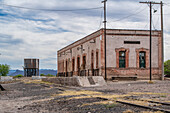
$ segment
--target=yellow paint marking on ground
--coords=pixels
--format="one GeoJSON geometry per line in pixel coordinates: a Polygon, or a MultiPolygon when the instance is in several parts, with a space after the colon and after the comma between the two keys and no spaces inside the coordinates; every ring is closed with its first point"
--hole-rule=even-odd
{"type": "Polygon", "coordinates": [[[129,109],[125,111],[122,112],[125,113],[134,113],[134,111],[133,111],[129,109]]]}
{"type": "MultiPolygon", "coordinates": [[[[168,102],[166,101],[161,101],[158,99],[149,99],[141,98],[138,100],[145,101],[150,101],[163,102],[168,102]]],[[[170,101],[169,100],[169,102],[170,102],[170,101]]]]}
{"type": "Polygon", "coordinates": [[[92,98],[94,97],[92,96],[75,96],[77,97],[72,97],[65,100],[79,99],[92,98]]]}
{"type": "Polygon", "coordinates": [[[94,95],[103,94],[100,92],[92,91],[82,90],[80,91],[65,91],[60,94],[57,95],[62,96],[67,96],[74,95],[72,96],[77,95],[94,95]]]}
{"type": "Polygon", "coordinates": [[[74,97],[70,97],[69,99],[69,97],[65,100],[77,99],[92,98],[97,98],[97,97],[101,98],[105,98],[109,100],[116,100],[118,98],[122,98],[128,96],[132,96],[130,95],[119,95],[109,94],[105,94],[100,92],[92,91],[83,90],[77,91],[72,91],[68,90],[70,91],[66,90],[68,91],[60,92],[62,94],[53,94],[52,97],[61,96],[76,96],[74,97]]]}
{"type": "Polygon", "coordinates": [[[127,96],[131,96],[129,95],[117,95],[113,94],[115,95],[111,94],[113,95],[109,94],[105,94],[101,95],[93,95],[93,97],[99,97],[103,98],[112,99],[122,98],[127,96]]]}
{"type": "MultiPolygon", "coordinates": [[[[139,113],[163,113],[165,112],[158,111],[154,112],[148,111],[142,111],[139,113]]],[[[123,112],[124,113],[136,113],[132,110],[129,109],[123,112]]]]}
{"type": "MultiPolygon", "coordinates": [[[[90,103],[86,103],[82,105],[81,106],[81,107],[86,106],[96,105],[97,104],[110,105],[114,106],[118,104],[117,103],[112,101],[107,100],[107,101],[94,102],[90,103]]],[[[79,106],[78,105],[78,107],[79,107],[79,106]]]]}
{"type": "Polygon", "coordinates": [[[147,106],[160,106],[162,104],[155,104],[157,103],[152,104],[147,101],[133,100],[128,100],[118,99],[118,101],[126,102],[129,103],[138,105],[147,106]]]}
{"type": "Polygon", "coordinates": [[[148,111],[143,111],[139,113],[163,113],[165,112],[158,111],[154,112],[148,111]]]}
{"type": "Polygon", "coordinates": [[[36,84],[40,84],[53,85],[55,83],[45,82],[41,80],[25,80],[27,81],[22,81],[27,84],[33,83],[36,84]]]}
{"type": "Polygon", "coordinates": [[[130,92],[127,94],[136,95],[161,95],[159,96],[163,95],[161,96],[165,95],[168,95],[168,93],[159,93],[147,92],[130,92]]]}
{"type": "Polygon", "coordinates": [[[53,100],[55,98],[47,98],[45,99],[35,100],[31,102],[41,102],[53,100]]]}
{"type": "Polygon", "coordinates": [[[109,100],[116,100],[118,98],[122,98],[126,96],[130,96],[128,95],[104,95],[106,94],[100,95],[101,94],[97,95],[93,95],[81,96],[72,97],[67,99],[68,100],[74,99],[78,99],[91,98],[97,98],[97,97],[101,98],[105,98],[109,100]]]}

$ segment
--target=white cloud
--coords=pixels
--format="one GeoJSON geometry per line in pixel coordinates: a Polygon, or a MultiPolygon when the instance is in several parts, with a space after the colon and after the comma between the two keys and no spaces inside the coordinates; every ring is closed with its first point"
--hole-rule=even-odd
{"type": "MultiPolygon", "coordinates": [[[[40,68],[51,68],[56,69],[56,52],[63,47],[97,30],[99,26],[101,19],[101,9],[92,11],[76,12],[52,12],[38,11],[22,9],[12,8],[5,6],[1,6],[0,14],[3,13],[8,14],[5,16],[0,16],[0,34],[4,34],[12,36],[12,40],[22,40],[22,43],[10,43],[6,46],[0,48],[0,62],[10,64],[12,69],[21,69],[23,64],[23,59],[30,57],[40,58],[40,68]]],[[[146,4],[140,4],[136,0],[131,1],[125,0],[124,2],[109,0],[107,5],[108,17],[108,28],[118,28],[144,29],[148,29],[149,25],[148,16],[148,12],[149,10],[146,4]],[[139,11],[143,11],[138,14],[130,17],[121,21],[111,22],[137,12],[139,11]]],[[[99,7],[103,5],[100,0],[68,0],[50,0],[50,2],[46,0],[4,0],[5,4],[28,7],[46,9],[82,9],[86,8],[99,7]]],[[[166,32],[165,37],[166,42],[170,43],[170,33],[169,29],[170,23],[168,19],[170,15],[164,15],[165,31],[166,32]]],[[[158,18],[158,13],[153,16],[155,27],[160,30],[160,24],[157,24],[158,18]]],[[[168,45],[165,44],[165,60],[170,59],[170,54],[168,50],[168,45]]],[[[170,14],[169,10],[170,6],[164,6],[164,11],[166,14],[170,14]]],[[[167,0],[162,2],[169,2],[167,0]]],[[[160,8],[155,6],[154,8],[160,8]]]]}

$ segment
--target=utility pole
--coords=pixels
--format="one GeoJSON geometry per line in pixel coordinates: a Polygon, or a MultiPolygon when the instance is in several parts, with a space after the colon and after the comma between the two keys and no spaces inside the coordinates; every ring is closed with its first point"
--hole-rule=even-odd
{"type": "Polygon", "coordinates": [[[160,5],[161,11],[161,35],[162,37],[161,36],[162,40],[162,80],[164,80],[164,44],[163,31],[163,4],[161,0],[160,4],[161,6],[160,5]]]}
{"type": "Polygon", "coordinates": [[[152,3],[150,1],[150,81],[152,81],[152,3]]]}
{"type": "Polygon", "coordinates": [[[106,18],[106,4],[107,0],[105,0],[101,2],[104,3],[104,22],[103,20],[104,26],[104,41],[105,55],[105,67],[104,65],[105,68],[105,80],[107,80],[107,71],[106,70],[107,70],[106,66],[107,68],[106,61],[107,63],[106,52],[106,21],[107,23],[106,18]]]}
{"type": "Polygon", "coordinates": [[[152,79],[152,57],[151,59],[152,53],[152,4],[160,4],[161,6],[161,31],[162,45],[162,60],[161,58],[162,62],[162,81],[164,77],[164,46],[163,42],[164,44],[163,39],[163,12],[162,8],[163,4],[162,1],[159,3],[151,1],[147,2],[138,2],[141,3],[149,4],[150,8],[150,82],[152,79]]]}

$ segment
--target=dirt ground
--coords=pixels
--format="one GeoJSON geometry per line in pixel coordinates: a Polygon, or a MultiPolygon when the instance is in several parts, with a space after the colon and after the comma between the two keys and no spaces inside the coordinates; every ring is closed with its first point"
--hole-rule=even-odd
{"type": "Polygon", "coordinates": [[[74,87],[62,86],[50,83],[44,82],[39,80],[21,79],[23,80],[12,83],[6,84],[1,84],[7,91],[0,91],[0,113],[133,113],[151,113],[153,112],[158,113],[162,113],[157,111],[152,111],[152,110],[120,103],[116,102],[120,100],[122,101],[131,102],[137,104],[149,106],[155,106],[169,110],[170,110],[170,106],[166,106],[159,104],[152,104],[147,102],[151,100],[156,101],[170,103],[170,81],[156,81],[155,80],[153,84],[149,84],[148,81],[128,81],[110,82],[112,81],[107,82],[107,86],[93,87],[85,87],[87,88],[79,87],[74,87]]]}

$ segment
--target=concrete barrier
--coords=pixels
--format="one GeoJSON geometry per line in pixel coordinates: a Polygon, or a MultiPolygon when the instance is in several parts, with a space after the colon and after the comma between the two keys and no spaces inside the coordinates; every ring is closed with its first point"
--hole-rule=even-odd
{"type": "Polygon", "coordinates": [[[85,76],[81,77],[79,76],[76,76],[72,77],[60,77],[46,78],[42,78],[42,81],[49,82],[62,85],[69,86],[75,86],[86,87],[97,86],[101,86],[106,85],[106,83],[103,77],[101,76],[93,76],[95,77],[89,76],[85,76]]]}
{"type": "Polygon", "coordinates": [[[104,76],[92,76],[93,79],[96,85],[102,86],[107,85],[103,77],[104,76]]]}
{"type": "Polygon", "coordinates": [[[6,82],[14,80],[13,79],[13,77],[7,76],[1,76],[0,78],[0,82],[6,82]]]}
{"type": "Polygon", "coordinates": [[[32,80],[41,80],[43,78],[47,78],[44,76],[32,76],[32,80]]]}

